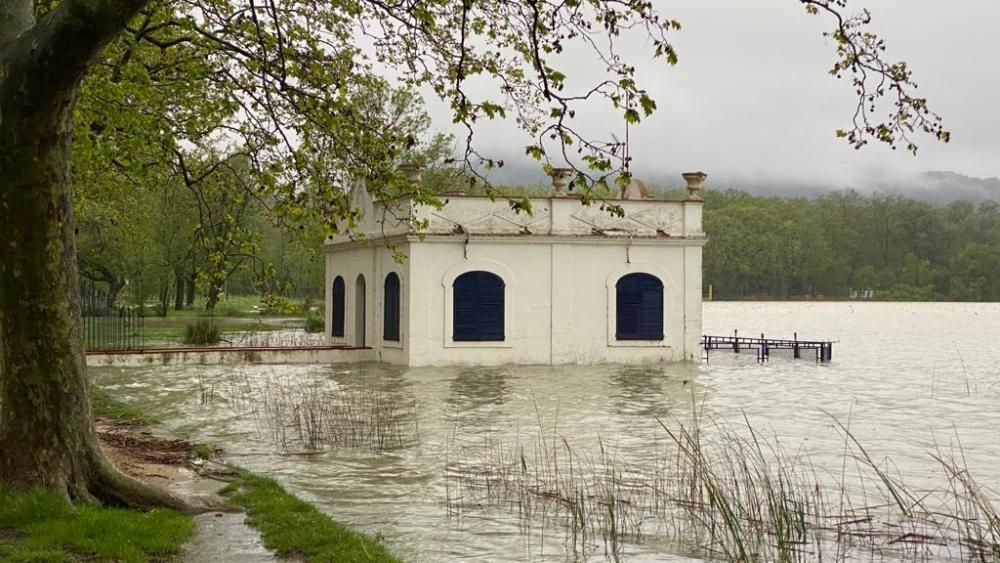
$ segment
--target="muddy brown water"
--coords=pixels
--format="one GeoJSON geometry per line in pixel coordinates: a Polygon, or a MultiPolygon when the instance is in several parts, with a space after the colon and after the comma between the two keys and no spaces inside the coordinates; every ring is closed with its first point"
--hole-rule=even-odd
{"type": "MultiPolygon", "coordinates": [[[[460,368],[405,368],[375,364],[295,366],[180,366],[91,369],[95,382],[160,419],[164,430],[224,448],[229,460],[274,478],[337,519],[373,535],[378,534],[406,561],[554,561],[607,559],[606,544],[592,538],[582,551],[568,536],[565,521],[536,513],[527,518],[516,506],[488,503],[446,478],[447,468],[461,461],[488,458],[502,444],[523,444],[530,453],[541,428],[583,456],[596,455],[601,447],[635,467],[655,467],[669,441],[657,420],[689,422],[694,408],[713,419],[741,425],[744,417],[757,429],[804,456],[822,471],[837,472],[843,463],[844,438],[837,432],[835,419],[847,424],[871,455],[916,486],[939,486],[942,473],[927,452],[961,443],[966,465],[984,487],[1000,489],[1000,444],[996,430],[1000,425],[1000,316],[999,304],[745,303],[705,303],[705,333],[725,335],[738,328],[741,334],[836,340],[833,362],[825,365],[776,353],[766,365],[757,364],[753,354],[713,353],[709,363],[633,367],[615,366],[460,368]],[[326,446],[317,453],[292,440],[282,444],[261,422],[267,399],[261,392],[306,388],[350,392],[378,389],[380,402],[415,406],[406,438],[379,451],[365,446],[326,446]]],[[[640,538],[625,538],[618,555],[626,561],[697,561],[690,547],[656,534],[656,524],[649,524],[640,538]]]]}

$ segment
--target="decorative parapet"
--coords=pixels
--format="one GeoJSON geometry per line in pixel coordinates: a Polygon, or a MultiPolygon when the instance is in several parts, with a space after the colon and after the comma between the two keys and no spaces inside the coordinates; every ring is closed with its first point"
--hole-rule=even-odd
{"type": "Polygon", "coordinates": [[[558,234],[639,237],[685,237],[686,233],[684,228],[685,210],[681,202],[645,200],[614,201],[622,213],[620,217],[616,212],[596,206],[587,207],[582,205],[566,206],[560,214],[560,221],[552,226],[558,234]]]}
{"type": "Polygon", "coordinates": [[[515,212],[505,200],[492,201],[486,197],[449,196],[445,205],[439,210],[426,207],[417,208],[418,217],[426,219],[427,233],[432,234],[528,235],[549,234],[551,227],[551,200],[547,198],[530,199],[532,214],[515,212]]]}

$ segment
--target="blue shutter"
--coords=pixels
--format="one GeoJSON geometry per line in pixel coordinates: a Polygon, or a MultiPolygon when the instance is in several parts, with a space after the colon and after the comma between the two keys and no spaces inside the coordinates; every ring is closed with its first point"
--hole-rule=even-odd
{"type": "Polygon", "coordinates": [[[331,334],[335,337],[343,337],[345,333],[345,283],[342,277],[337,276],[333,282],[332,293],[332,327],[331,334]]]}
{"type": "Polygon", "coordinates": [[[663,340],[663,284],[657,277],[647,274],[637,273],[623,276],[616,285],[616,338],[620,340],[663,340]]]}
{"type": "Polygon", "coordinates": [[[483,271],[474,271],[461,274],[453,283],[453,333],[452,337],[454,341],[504,341],[504,284],[501,278],[491,273],[483,271]]]}
{"type": "Polygon", "coordinates": [[[639,335],[640,340],[660,340],[664,339],[663,330],[663,284],[656,277],[646,275],[640,282],[639,335]]]}
{"type": "Polygon", "coordinates": [[[501,341],[505,340],[504,325],[504,297],[505,285],[501,278],[489,272],[477,272],[479,279],[479,303],[480,339],[484,341],[501,341]]]}
{"type": "Polygon", "coordinates": [[[385,277],[384,291],[383,339],[391,341],[400,341],[400,281],[397,273],[390,273],[385,277]]]}
{"type": "Polygon", "coordinates": [[[478,288],[476,272],[469,272],[457,277],[453,285],[453,341],[479,341],[478,318],[476,302],[478,301],[478,288]]]}
{"type": "Polygon", "coordinates": [[[625,276],[619,280],[616,286],[616,338],[620,340],[639,339],[639,324],[640,296],[638,288],[638,280],[634,274],[625,276]]]}

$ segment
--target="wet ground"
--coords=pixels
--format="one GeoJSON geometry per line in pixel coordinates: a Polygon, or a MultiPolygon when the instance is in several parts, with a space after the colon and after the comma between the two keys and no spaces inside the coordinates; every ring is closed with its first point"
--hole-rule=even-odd
{"type": "Polygon", "coordinates": [[[230,513],[213,512],[195,516],[197,528],[195,536],[184,546],[182,553],[183,561],[190,563],[216,563],[229,561],[243,563],[264,563],[288,560],[278,558],[263,546],[259,534],[245,523],[245,515],[240,513],[230,513]]]}

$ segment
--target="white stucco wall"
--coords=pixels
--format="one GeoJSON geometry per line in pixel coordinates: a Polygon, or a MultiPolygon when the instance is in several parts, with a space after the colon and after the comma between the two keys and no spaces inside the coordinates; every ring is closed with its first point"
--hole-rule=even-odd
{"type": "MultiPolygon", "coordinates": [[[[355,346],[362,343],[357,327],[358,296],[358,276],[363,274],[365,281],[365,316],[363,344],[376,350],[375,359],[392,363],[407,364],[406,348],[409,335],[406,329],[408,320],[409,284],[408,261],[397,263],[393,250],[383,242],[357,243],[335,253],[328,253],[326,257],[326,283],[325,332],[330,343],[355,346]],[[400,342],[384,341],[382,328],[384,303],[384,281],[389,272],[394,272],[399,276],[401,289],[400,342]],[[345,329],[343,337],[332,337],[332,287],[334,279],[339,275],[345,279],[345,329]]],[[[409,252],[409,245],[404,242],[397,244],[396,249],[405,254],[409,252]]]]}
{"type": "Polygon", "coordinates": [[[411,311],[410,330],[412,346],[408,364],[417,365],[476,364],[558,364],[615,362],[638,363],[696,359],[701,326],[701,271],[686,270],[690,260],[700,260],[700,247],[654,242],[635,242],[629,247],[617,241],[553,240],[546,242],[499,238],[492,240],[471,240],[468,245],[452,241],[430,241],[411,245],[410,268],[411,300],[424,299],[427,306],[411,311]],[[489,270],[505,280],[505,340],[501,342],[453,342],[450,292],[456,275],[473,270],[489,270]],[[637,272],[653,274],[664,283],[664,340],[652,342],[615,340],[615,285],[621,276],[637,272]],[[685,290],[693,284],[696,290],[685,290]]]}

